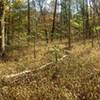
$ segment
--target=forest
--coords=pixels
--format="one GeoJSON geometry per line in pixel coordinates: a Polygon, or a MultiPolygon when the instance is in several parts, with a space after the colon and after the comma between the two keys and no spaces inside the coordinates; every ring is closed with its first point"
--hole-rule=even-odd
{"type": "Polygon", "coordinates": [[[100,0],[0,0],[0,100],[100,100],[100,0]]]}

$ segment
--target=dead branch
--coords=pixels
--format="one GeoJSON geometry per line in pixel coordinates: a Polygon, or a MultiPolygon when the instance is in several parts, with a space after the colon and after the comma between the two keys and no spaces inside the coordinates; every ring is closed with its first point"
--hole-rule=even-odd
{"type": "MultiPolygon", "coordinates": [[[[4,75],[1,80],[3,86],[10,85],[18,85],[21,84],[19,85],[24,84],[29,84],[33,79],[34,81],[35,77],[34,75],[38,72],[43,70],[47,68],[49,68],[55,65],[55,63],[53,62],[49,62],[51,63],[48,63],[44,65],[43,65],[35,70],[29,70],[25,71],[15,74],[8,75],[4,75]]],[[[63,57],[58,60],[58,62],[62,61],[66,56],[67,58],[67,55],[64,55],[63,57]]]]}

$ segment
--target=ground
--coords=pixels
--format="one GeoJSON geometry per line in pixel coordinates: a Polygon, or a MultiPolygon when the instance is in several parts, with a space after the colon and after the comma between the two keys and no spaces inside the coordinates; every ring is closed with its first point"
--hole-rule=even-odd
{"type": "Polygon", "coordinates": [[[21,81],[24,79],[18,80],[23,82],[22,83],[16,84],[4,84],[3,81],[0,81],[0,100],[99,100],[100,98],[100,60],[99,62],[100,56],[100,48],[96,46],[92,48],[90,43],[86,43],[85,45],[81,43],[73,43],[72,49],[70,50],[67,49],[66,46],[67,43],[64,41],[60,42],[56,41],[57,42],[52,43],[47,47],[46,43],[44,42],[38,42],[36,46],[36,58],[34,58],[34,47],[32,42],[28,46],[24,46],[19,48],[15,48],[11,50],[8,54],[8,59],[5,60],[7,61],[0,61],[0,72],[1,78],[5,75],[7,75],[19,73],[23,71],[30,70],[35,70],[43,65],[47,64],[45,63],[53,62],[54,64],[49,66],[49,67],[42,70],[36,72],[32,72],[33,76],[33,78],[29,76],[29,80],[25,80],[29,82],[21,81]],[[56,62],[56,53],[59,59],[65,55],[68,55],[61,61],[56,62]]]}

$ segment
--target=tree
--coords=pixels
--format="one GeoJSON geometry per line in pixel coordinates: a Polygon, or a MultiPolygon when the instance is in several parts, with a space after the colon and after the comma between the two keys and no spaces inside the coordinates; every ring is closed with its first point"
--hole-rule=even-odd
{"type": "Polygon", "coordinates": [[[52,32],[51,36],[51,40],[52,42],[54,37],[55,25],[56,17],[57,5],[57,0],[55,0],[55,5],[54,9],[53,18],[52,29],[51,34],[52,32]]]}
{"type": "Polygon", "coordinates": [[[0,0],[0,10],[1,14],[0,12],[0,17],[1,23],[0,21],[1,26],[0,24],[1,30],[0,29],[1,32],[1,40],[2,42],[1,43],[2,55],[6,54],[5,53],[5,45],[6,47],[5,42],[5,2],[2,0],[0,0]]]}
{"type": "Polygon", "coordinates": [[[27,17],[28,15],[27,19],[28,17],[28,36],[29,36],[31,32],[30,27],[30,0],[27,0],[28,4],[28,12],[27,17]]]}
{"type": "Polygon", "coordinates": [[[69,18],[68,21],[68,47],[71,48],[71,21],[70,23],[71,19],[71,0],[69,0],[69,4],[68,7],[69,5],[68,17],[69,18]]]}

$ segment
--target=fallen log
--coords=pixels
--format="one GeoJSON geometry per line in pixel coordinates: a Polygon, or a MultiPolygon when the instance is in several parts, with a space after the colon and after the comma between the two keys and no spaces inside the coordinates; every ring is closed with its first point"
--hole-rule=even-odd
{"type": "MultiPolygon", "coordinates": [[[[55,65],[55,63],[53,62],[49,62],[51,63],[48,63],[44,65],[43,65],[35,70],[29,70],[18,73],[17,74],[5,75],[1,78],[0,83],[2,83],[3,86],[6,86],[11,85],[9,86],[19,85],[28,84],[32,81],[36,79],[36,75],[34,75],[38,72],[51,67],[55,65]]],[[[66,56],[67,58],[67,55],[64,55],[62,58],[58,59],[58,62],[62,61],[66,56]]]]}

